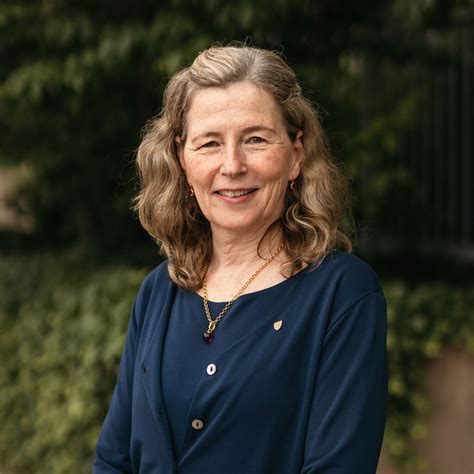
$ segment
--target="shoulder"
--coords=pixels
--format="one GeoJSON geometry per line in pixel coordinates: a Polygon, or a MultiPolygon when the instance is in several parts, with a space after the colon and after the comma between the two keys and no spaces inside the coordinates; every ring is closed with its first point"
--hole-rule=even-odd
{"type": "Polygon", "coordinates": [[[148,292],[152,290],[157,284],[161,284],[163,282],[169,281],[168,268],[168,261],[169,260],[165,259],[148,273],[145,277],[140,287],[140,292],[148,292]]]}
{"type": "Polygon", "coordinates": [[[307,270],[308,282],[312,288],[318,288],[319,297],[323,295],[325,300],[332,305],[333,313],[339,314],[345,311],[353,305],[370,295],[378,295],[383,298],[383,294],[377,274],[368,264],[358,257],[343,251],[334,251],[329,254],[321,261],[312,266],[307,270]]]}
{"type": "Polygon", "coordinates": [[[334,251],[327,255],[321,263],[322,270],[333,280],[333,282],[342,288],[352,289],[358,292],[362,293],[381,292],[381,289],[378,277],[374,270],[364,261],[353,254],[342,251],[334,251]]]}
{"type": "Polygon", "coordinates": [[[169,278],[168,269],[168,261],[166,259],[163,261],[147,274],[140,286],[135,302],[135,307],[136,313],[141,314],[145,312],[151,301],[164,296],[169,292],[173,284],[169,278]]]}

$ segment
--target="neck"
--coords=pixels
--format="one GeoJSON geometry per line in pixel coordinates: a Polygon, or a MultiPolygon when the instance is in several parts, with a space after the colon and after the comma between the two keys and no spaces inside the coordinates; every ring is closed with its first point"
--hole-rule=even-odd
{"type": "MultiPolygon", "coordinates": [[[[206,277],[209,301],[228,301],[244,284],[257,269],[277,252],[281,243],[281,232],[278,228],[267,233],[266,227],[263,232],[245,235],[225,232],[213,231],[213,253],[206,277]]],[[[249,289],[244,292],[254,291],[271,286],[285,279],[280,272],[280,266],[285,260],[285,255],[283,250],[258,276],[249,289]]],[[[203,294],[202,287],[199,294],[203,294]]]]}
{"type": "Polygon", "coordinates": [[[271,257],[277,250],[281,242],[281,232],[277,230],[270,232],[266,236],[267,228],[261,232],[248,235],[236,235],[235,233],[219,232],[213,231],[213,253],[210,267],[219,268],[245,268],[249,266],[254,266],[257,261],[263,261],[271,257]]]}

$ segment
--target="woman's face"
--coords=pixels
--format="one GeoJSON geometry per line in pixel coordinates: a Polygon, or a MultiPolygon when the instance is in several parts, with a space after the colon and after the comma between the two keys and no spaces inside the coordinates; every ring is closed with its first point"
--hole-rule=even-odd
{"type": "Polygon", "coordinates": [[[294,143],[289,138],[279,108],[269,93],[249,82],[238,82],[225,87],[211,87],[194,92],[186,119],[186,142],[179,146],[180,163],[185,172],[188,182],[192,187],[201,210],[210,223],[213,232],[224,230],[239,234],[258,235],[283,214],[284,198],[289,182],[298,176],[304,153],[300,131],[294,143]]]}

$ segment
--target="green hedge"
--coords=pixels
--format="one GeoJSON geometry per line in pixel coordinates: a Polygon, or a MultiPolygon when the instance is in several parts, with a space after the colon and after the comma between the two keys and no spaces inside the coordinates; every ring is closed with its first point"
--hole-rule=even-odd
{"type": "Polygon", "coordinates": [[[448,346],[459,348],[467,353],[474,355],[474,289],[473,284],[461,287],[441,283],[421,284],[413,288],[402,282],[384,282],[383,286],[388,305],[388,321],[389,329],[387,343],[389,354],[389,410],[384,442],[385,448],[394,461],[404,472],[414,473],[426,468],[424,460],[411,449],[412,441],[423,438],[427,429],[425,418],[430,408],[430,403],[424,383],[423,372],[427,360],[440,357],[442,349],[448,346]]]}
{"type": "Polygon", "coordinates": [[[59,262],[50,256],[32,258],[1,258],[0,279],[0,397],[0,462],[21,473],[42,474],[91,473],[94,445],[101,422],[104,417],[115,379],[117,362],[121,351],[132,300],[146,272],[122,267],[113,267],[84,271],[79,270],[80,262],[69,260],[59,262]]]}
{"type": "MultiPolygon", "coordinates": [[[[88,267],[72,258],[57,260],[51,255],[31,257],[2,257],[0,269],[0,423],[0,463],[23,474],[53,474],[90,473],[95,441],[110,398],[132,301],[146,270],[111,266],[100,268],[88,267]]],[[[413,472],[423,463],[410,449],[409,441],[422,436],[425,430],[423,419],[430,407],[420,376],[425,359],[438,356],[445,345],[456,345],[474,353],[474,290],[465,288],[455,288],[442,284],[423,285],[411,289],[401,282],[385,282],[384,287],[389,306],[390,401],[385,446],[389,453],[399,465],[413,472]]]]}

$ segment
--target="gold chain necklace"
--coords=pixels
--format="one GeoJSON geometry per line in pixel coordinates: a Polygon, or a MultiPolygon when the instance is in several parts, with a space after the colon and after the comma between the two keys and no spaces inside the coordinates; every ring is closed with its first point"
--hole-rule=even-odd
{"type": "Polygon", "coordinates": [[[214,338],[213,333],[217,325],[232,305],[242,294],[247,288],[261,272],[264,269],[276,258],[283,248],[283,243],[281,243],[275,254],[274,254],[259,267],[250,277],[235,295],[226,304],[217,317],[213,320],[209,309],[207,291],[207,283],[205,277],[203,280],[203,294],[204,292],[203,301],[204,309],[208,323],[208,330],[202,334],[206,342],[211,343],[214,338]]]}

